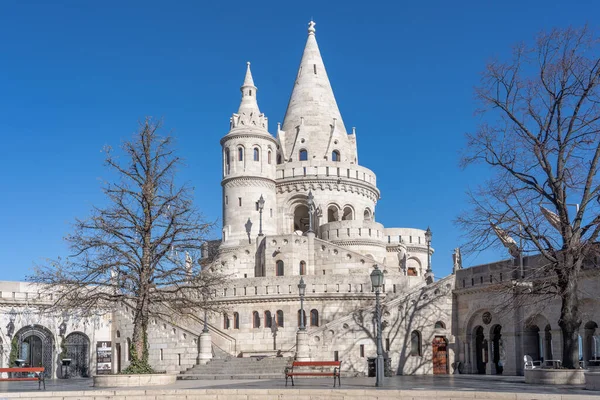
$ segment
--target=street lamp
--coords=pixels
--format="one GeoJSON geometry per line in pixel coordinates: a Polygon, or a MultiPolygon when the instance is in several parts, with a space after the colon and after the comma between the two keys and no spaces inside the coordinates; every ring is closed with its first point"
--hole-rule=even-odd
{"type": "Polygon", "coordinates": [[[306,328],[305,327],[304,315],[303,306],[304,297],[305,295],[306,285],[303,279],[303,277],[301,277],[298,287],[300,299],[301,306],[300,315],[300,323],[299,330],[303,332],[306,328]]]}
{"type": "Polygon", "coordinates": [[[309,215],[309,227],[308,232],[314,232],[313,227],[313,222],[314,206],[315,208],[314,202],[314,198],[312,194],[312,191],[309,191],[307,198],[308,209],[309,215]]]}
{"type": "Polygon", "coordinates": [[[376,370],[376,386],[378,387],[383,385],[384,367],[382,345],[381,324],[380,301],[380,289],[384,283],[384,276],[382,271],[375,264],[374,269],[370,275],[372,286],[375,291],[376,297],[376,308],[375,312],[377,328],[377,347],[376,370]]]}
{"type": "Polygon", "coordinates": [[[430,248],[432,237],[432,233],[429,227],[428,227],[425,233],[425,238],[427,245],[427,261],[426,282],[429,284],[433,282],[433,273],[431,267],[430,248]]]}
{"type": "Polygon", "coordinates": [[[431,272],[431,268],[430,251],[430,246],[432,238],[432,233],[429,227],[428,227],[425,233],[425,238],[427,245],[427,273],[431,272]]]}
{"type": "Polygon", "coordinates": [[[262,194],[261,195],[257,203],[258,203],[259,215],[259,236],[263,236],[262,229],[262,215],[265,202],[265,201],[262,194]]]}

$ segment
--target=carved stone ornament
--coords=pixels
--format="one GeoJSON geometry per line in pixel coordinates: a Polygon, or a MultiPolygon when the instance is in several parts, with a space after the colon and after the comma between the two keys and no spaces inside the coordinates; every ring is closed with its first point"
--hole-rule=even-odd
{"type": "Polygon", "coordinates": [[[483,312],[482,319],[483,323],[487,325],[488,324],[490,324],[492,320],[492,316],[490,312],[485,312],[484,314],[483,312]]]}

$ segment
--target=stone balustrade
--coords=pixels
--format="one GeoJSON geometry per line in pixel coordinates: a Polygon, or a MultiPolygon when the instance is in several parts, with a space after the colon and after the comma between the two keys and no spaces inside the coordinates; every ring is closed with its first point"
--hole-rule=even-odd
{"type": "Polygon", "coordinates": [[[322,165],[315,165],[315,160],[299,162],[288,163],[277,166],[276,178],[279,179],[312,177],[321,178],[326,178],[339,179],[351,181],[360,181],[376,187],[376,175],[369,169],[355,164],[341,163],[323,162],[322,165]]]}

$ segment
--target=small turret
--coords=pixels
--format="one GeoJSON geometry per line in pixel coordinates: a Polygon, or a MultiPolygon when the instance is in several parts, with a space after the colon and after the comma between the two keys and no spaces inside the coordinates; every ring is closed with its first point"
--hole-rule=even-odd
{"type": "Polygon", "coordinates": [[[276,227],[276,203],[275,186],[277,141],[269,134],[266,116],[260,112],[256,96],[257,92],[248,61],[244,81],[240,89],[242,96],[238,112],[233,114],[230,120],[230,131],[221,140],[223,151],[223,240],[226,244],[233,245],[253,243],[259,233],[260,215],[257,204],[262,195],[264,202],[262,220],[263,234],[274,234],[276,227]]]}

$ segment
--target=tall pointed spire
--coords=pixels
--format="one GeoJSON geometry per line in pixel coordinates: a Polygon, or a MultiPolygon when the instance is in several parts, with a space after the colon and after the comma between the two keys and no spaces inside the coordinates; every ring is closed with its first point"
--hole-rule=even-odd
{"type": "Polygon", "coordinates": [[[240,89],[242,93],[242,96],[238,112],[233,115],[231,119],[231,129],[242,127],[251,128],[262,128],[261,130],[268,131],[268,120],[266,116],[260,112],[256,98],[257,88],[254,83],[250,67],[250,62],[247,62],[247,67],[244,81],[240,89]]]}
{"type": "Polygon", "coordinates": [[[286,112],[282,128],[285,133],[285,148],[288,153],[285,157],[290,157],[298,143],[297,133],[303,130],[302,136],[305,140],[307,146],[313,147],[318,154],[314,154],[318,158],[322,159],[329,147],[328,142],[334,129],[345,136],[346,132],[331,85],[328,78],[315,35],[315,23],[311,20],[308,27],[308,36],[293,89],[286,112]]]}
{"type": "Polygon", "coordinates": [[[254,83],[250,67],[250,62],[247,62],[247,66],[245,78],[243,83],[240,89],[242,93],[242,97],[239,109],[237,114],[256,112],[258,116],[260,113],[256,98],[257,89],[254,83]]]}

